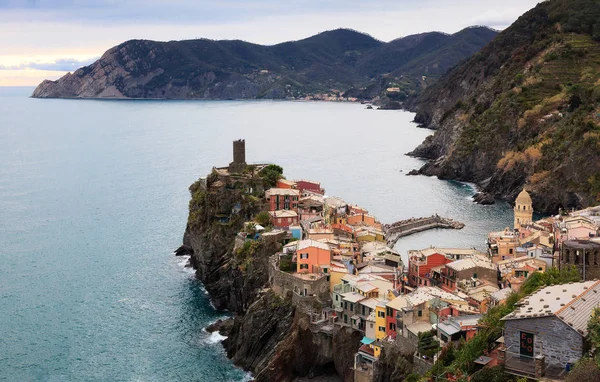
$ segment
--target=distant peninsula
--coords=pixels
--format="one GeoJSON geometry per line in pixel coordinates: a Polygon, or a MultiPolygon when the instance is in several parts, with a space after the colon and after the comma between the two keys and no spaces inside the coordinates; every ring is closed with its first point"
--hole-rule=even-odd
{"type": "Polygon", "coordinates": [[[497,32],[486,27],[470,27],[453,34],[434,32],[413,35],[387,42],[380,41],[366,34],[347,29],[332,30],[301,40],[265,46],[237,40],[218,41],[206,39],[162,42],[146,40],[130,40],[110,49],[97,61],[55,81],[44,80],[33,92],[33,98],[191,99],[279,99],[370,100],[375,99],[384,103],[400,103],[419,94],[452,67],[481,49],[496,36],[497,32]]]}

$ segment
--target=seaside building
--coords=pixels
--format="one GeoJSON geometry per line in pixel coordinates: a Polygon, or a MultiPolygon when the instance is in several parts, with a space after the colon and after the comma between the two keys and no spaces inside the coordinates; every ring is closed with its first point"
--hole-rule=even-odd
{"type": "Polygon", "coordinates": [[[521,226],[532,222],[533,218],[533,213],[532,200],[528,192],[524,188],[516,199],[514,209],[514,229],[519,230],[521,226]]]}
{"type": "Polygon", "coordinates": [[[325,270],[329,268],[331,264],[331,252],[329,247],[327,244],[313,240],[302,240],[298,242],[296,251],[297,269],[297,273],[327,273],[325,270]]]}
{"type": "Polygon", "coordinates": [[[592,240],[566,240],[561,245],[559,257],[559,268],[563,269],[569,266],[575,266],[579,271],[582,280],[591,280],[600,278],[600,239],[597,238],[592,240]]]}
{"type": "Polygon", "coordinates": [[[550,286],[541,289],[520,301],[516,310],[504,317],[504,347],[501,351],[506,371],[513,374],[530,376],[536,378],[540,378],[545,375],[549,377],[554,376],[564,371],[568,364],[574,365],[584,354],[585,342],[588,321],[593,309],[600,304],[600,281],[586,281],[582,282],[550,286]]]}
{"type": "Polygon", "coordinates": [[[269,207],[269,211],[288,210],[292,210],[298,212],[299,191],[294,189],[282,188],[270,188],[265,193],[265,197],[269,207]]]}
{"type": "Polygon", "coordinates": [[[275,211],[269,211],[269,215],[271,216],[271,220],[272,224],[276,227],[287,227],[297,225],[299,221],[298,213],[292,210],[279,210],[275,211]]]}

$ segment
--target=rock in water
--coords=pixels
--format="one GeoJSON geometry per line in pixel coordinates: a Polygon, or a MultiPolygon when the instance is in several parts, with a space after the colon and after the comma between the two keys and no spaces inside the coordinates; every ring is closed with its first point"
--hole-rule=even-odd
{"type": "Polygon", "coordinates": [[[491,205],[495,204],[495,200],[494,196],[488,193],[482,192],[478,192],[480,193],[477,193],[472,197],[474,201],[475,202],[482,205],[491,205]]]}

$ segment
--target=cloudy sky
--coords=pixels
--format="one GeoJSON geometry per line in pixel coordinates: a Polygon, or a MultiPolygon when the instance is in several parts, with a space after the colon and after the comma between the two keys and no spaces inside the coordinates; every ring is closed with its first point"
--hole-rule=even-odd
{"type": "Polygon", "coordinates": [[[298,0],[31,0],[0,0],[0,86],[36,85],[44,79],[54,79],[93,61],[109,48],[126,40],[135,38],[161,40],[190,39],[203,37],[214,39],[241,39],[255,43],[270,44],[307,37],[322,31],[343,27],[359,30],[385,41],[411,34],[434,30],[453,33],[471,25],[484,25],[503,30],[534,5],[540,0],[298,0]]]}

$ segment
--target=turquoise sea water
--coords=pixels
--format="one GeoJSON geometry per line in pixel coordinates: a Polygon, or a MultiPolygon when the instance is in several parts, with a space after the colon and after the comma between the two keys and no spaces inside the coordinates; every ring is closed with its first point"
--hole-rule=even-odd
{"type": "Polygon", "coordinates": [[[187,216],[188,186],[215,166],[231,162],[231,140],[245,137],[248,162],[274,162],[283,166],[288,177],[320,180],[329,194],[363,206],[385,222],[436,213],[466,222],[464,231],[429,231],[400,240],[396,248],[402,251],[434,245],[483,246],[486,231],[511,225],[511,212],[503,205],[484,207],[471,203],[472,186],[422,177],[408,177],[404,174],[422,162],[404,155],[430,133],[411,124],[412,113],[368,110],[357,104],[295,102],[38,100],[28,98],[31,88],[0,88],[0,380],[83,381],[161,381],[165,380],[240,381],[249,376],[229,363],[216,340],[201,329],[225,313],[214,311],[200,283],[172,252],[180,244],[187,216]]]}

